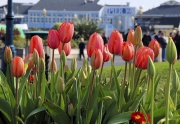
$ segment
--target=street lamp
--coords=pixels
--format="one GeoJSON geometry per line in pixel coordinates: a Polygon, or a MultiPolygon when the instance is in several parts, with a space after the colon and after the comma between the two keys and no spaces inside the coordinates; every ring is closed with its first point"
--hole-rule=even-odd
{"type": "Polygon", "coordinates": [[[16,54],[16,51],[14,46],[13,43],[13,26],[14,18],[14,14],[12,10],[13,10],[13,7],[12,0],[8,0],[8,12],[6,16],[6,32],[5,45],[2,55],[3,57],[1,65],[2,69],[2,71],[5,75],[7,65],[6,64],[4,61],[4,51],[6,46],[9,46],[11,48],[13,56],[17,55],[16,54]]]}
{"type": "Polygon", "coordinates": [[[44,17],[43,27],[45,30],[45,20],[46,14],[47,12],[45,8],[42,10],[42,13],[44,17]]]}
{"type": "Polygon", "coordinates": [[[119,26],[119,30],[121,30],[122,21],[120,19],[118,23],[120,27],[119,26]]]}

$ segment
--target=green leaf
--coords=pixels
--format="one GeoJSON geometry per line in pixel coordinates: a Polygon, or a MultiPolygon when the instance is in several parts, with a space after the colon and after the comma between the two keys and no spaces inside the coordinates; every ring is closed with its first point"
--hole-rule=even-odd
{"type": "Polygon", "coordinates": [[[112,116],[108,121],[108,124],[117,124],[124,123],[129,121],[132,113],[134,111],[130,111],[128,112],[124,112],[120,114],[112,116]]]}
{"type": "Polygon", "coordinates": [[[143,97],[145,93],[145,90],[137,97],[132,105],[129,110],[131,111],[135,111],[139,105],[141,101],[141,100],[143,97]]]}
{"type": "Polygon", "coordinates": [[[43,71],[42,77],[41,88],[41,92],[40,97],[41,95],[42,102],[44,102],[45,96],[45,92],[47,81],[45,75],[45,73],[43,71]]]}
{"type": "Polygon", "coordinates": [[[27,117],[25,120],[25,124],[29,118],[34,115],[47,109],[45,107],[41,107],[41,108],[36,109],[31,112],[27,117]]]}
{"type": "Polygon", "coordinates": [[[21,124],[25,124],[21,118],[17,116],[16,117],[16,118],[21,124]]]}
{"type": "Polygon", "coordinates": [[[13,117],[12,119],[13,114],[11,110],[11,107],[9,103],[5,100],[1,98],[0,99],[0,110],[3,114],[5,118],[6,116],[6,118],[9,122],[13,121],[13,117]]]}
{"type": "Polygon", "coordinates": [[[59,107],[50,101],[48,101],[48,100],[44,102],[44,105],[50,114],[52,118],[53,118],[56,123],[61,124],[70,124],[70,119],[66,112],[65,112],[59,107]]]}

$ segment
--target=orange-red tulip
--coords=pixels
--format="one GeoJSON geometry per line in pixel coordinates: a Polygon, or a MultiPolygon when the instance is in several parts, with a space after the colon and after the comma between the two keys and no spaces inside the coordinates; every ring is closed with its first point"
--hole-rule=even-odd
{"type": "Polygon", "coordinates": [[[127,41],[129,41],[134,45],[135,45],[134,38],[134,30],[130,29],[129,33],[128,31],[127,41]]]}
{"type": "MultiPolygon", "coordinates": [[[[64,48],[63,49],[67,57],[70,53],[71,51],[71,43],[69,42],[64,44],[64,48]]],[[[59,54],[60,54],[62,50],[63,43],[61,41],[58,48],[59,54]]]]}
{"type": "Polygon", "coordinates": [[[66,43],[70,42],[73,36],[74,32],[74,24],[73,23],[65,22],[61,24],[58,31],[60,36],[60,41],[64,43],[66,43]]]}
{"type": "Polygon", "coordinates": [[[34,49],[36,49],[38,51],[39,57],[43,57],[43,43],[41,38],[37,35],[36,35],[32,37],[30,43],[30,53],[33,53],[34,49]]]}
{"type": "Polygon", "coordinates": [[[160,49],[160,45],[158,41],[155,39],[153,41],[152,39],[148,46],[149,47],[153,50],[155,59],[159,54],[160,49]]]}
{"type": "Polygon", "coordinates": [[[91,65],[94,70],[98,69],[102,66],[103,58],[102,52],[98,49],[95,49],[92,55],[91,61],[91,65]]]}
{"type": "Polygon", "coordinates": [[[148,63],[148,56],[151,56],[149,57],[153,60],[151,61],[154,61],[154,54],[153,50],[149,48],[144,46],[145,47],[142,47],[137,50],[136,57],[135,66],[141,69],[147,69],[148,63]]]}
{"type": "Polygon", "coordinates": [[[58,31],[57,31],[53,29],[51,29],[48,34],[48,38],[47,39],[48,45],[51,49],[55,49],[58,48],[58,47],[60,43],[60,37],[58,31]]]}
{"type": "Polygon", "coordinates": [[[103,61],[106,62],[110,60],[111,59],[111,55],[108,48],[108,44],[106,44],[104,45],[103,56],[103,61]]]}
{"type": "Polygon", "coordinates": [[[24,62],[22,58],[18,56],[16,56],[13,58],[12,65],[12,72],[13,76],[19,78],[17,77],[21,77],[24,73],[24,62]]]}
{"type": "Polygon", "coordinates": [[[122,35],[120,34],[118,30],[114,30],[111,34],[109,39],[108,46],[110,53],[115,54],[115,55],[120,54],[123,41],[122,35]]]}
{"type": "Polygon", "coordinates": [[[123,42],[122,46],[121,55],[122,59],[125,61],[129,61],[133,58],[134,54],[134,47],[132,43],[130,42],[123,42]]]}
{"type": "Polygon", "coordinates": [[[103,54],[104,44],[103,40],[101,36],[101,35],[95,32],[96,33],[93,33],[90,37],[88,41],[87,47],[87,51],[88,57],[91,57],[93,52],[94,52],[95,49],[99,49],[103,54]]]}

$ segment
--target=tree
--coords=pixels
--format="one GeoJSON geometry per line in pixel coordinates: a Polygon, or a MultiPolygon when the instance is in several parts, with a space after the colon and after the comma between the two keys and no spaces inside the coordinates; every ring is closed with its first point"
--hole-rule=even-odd
{"type": "Polygon", "coordinates": [[[53,29],[58,30],[60,25],[63,24],[61,22],[57,22],[50,28],[53,29]]]}
{"type": "Polygon", "coordinates": [[[78,22],[75,26],[75,31],[74,38],[81,38],[82,37],[86,40],[88,40],[91,34],[95,33],[93,32],[102,33],[103,29],[98,27],[98,25],[93,22],[89,22],[85,20],[81,22],[78,22]]]}

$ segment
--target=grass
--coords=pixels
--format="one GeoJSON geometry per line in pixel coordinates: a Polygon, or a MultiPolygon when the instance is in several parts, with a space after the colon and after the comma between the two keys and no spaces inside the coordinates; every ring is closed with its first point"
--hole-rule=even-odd
{"type": "MultiPolygon", "coordinates": [[[[160,82],[161,82],[165,83],[167,80],[167,79],[169,72],[169,66],[168,62],[158,62],[154,63],[155,65],[156,73],[160,76],[161,76],[160,82]]],[[[177,72],[179,77],[180,77],[180,61],[179,60],[175,62],[177,63],[174,64],[174,68],[175,68],[177,72]]],[[[105,67],[103,70],[104,73],[108,72],[109,74],[111,70],[111,67],[105,67]]],[[[124,71],[124,65],[120,66],[116,66],[116,71],[122,69],[122,74],[124,71]]],[[[145,73],[146,71],[147,70],[142,71],[145,73]]]]}

